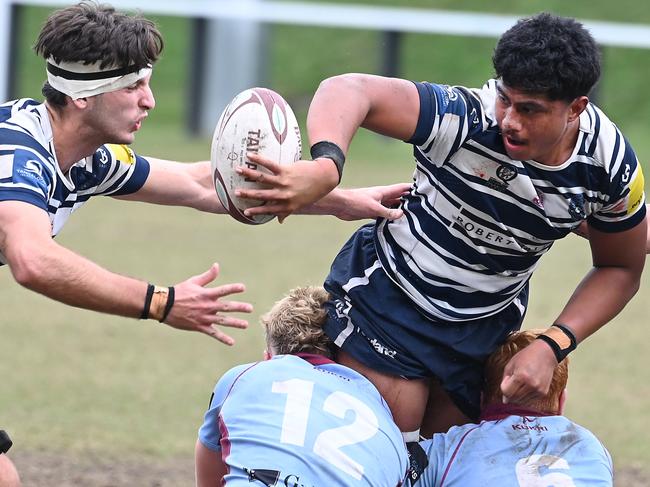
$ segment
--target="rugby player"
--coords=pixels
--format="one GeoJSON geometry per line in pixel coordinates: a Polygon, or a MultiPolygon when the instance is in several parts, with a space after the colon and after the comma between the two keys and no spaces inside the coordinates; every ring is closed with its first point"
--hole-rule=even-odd
{"type": "MultiPolygon", "coordinates": [[[[527,306],[530,277],[551,245],[587,221],[593,265],[563,307],[549,317],[549,339],[537,339],[512,357],[505,368],[501,388],[506,401],[523,402],[546,395],[556,366],[571,350],[618,314],[637,291],[645,260],[646,218],[643,172],[632,147],[614,123],[587,97],[600,75],[600,50],[590,33],[574,19],[543,13],[519,21],[499,38],[492,60],[496,77],[477,89],[360,74],[346,74],[323,81],[314,95],[307,118],[312,160],[283,168],[259,156],[254,161],[278,172],[265,180],[272,189],[242,191],[242,196],[270,201],[268,207],[247,210],[249,214],[269,212],[284,216],[320,197],[339,183],[348,146],[360,126],[412,144],[415,158],[414,184],[403,202],[404,217],[391,222],[383,219],[359,229],[336,257],[324,286],[332,296],[325,330],[340,349],[337,360],[367,375],[387,400],[407,441],[416,441],[421,424],[423,434],[446,431],[452,425],[479,419],[483,362],[511,332],[520,328],[527,306]],[[434,408],[425,415],[427,402],[434,408]]],[[[243,168],[242,173],[253,179],[260,172],[243,168]]]]}
{"type": "MultiPolygon", "coordinates": [[[[137,155],[128,147],[156,103],[150,85],[153,67],[163,48],[163,38],[154,23],[140,16],[130,16],[94,2],[83,2],[51,13],[34,44],[36,52],[46,59],[47,79],[43,87],[44,103],[29,98],[16,100],[0,105],[0,264],[7,264],[18,283],[32,290],[69,305],[131,318],[154,319],[176,328],[202,332],[230,345],[235,341],[217,326],[245,328],[247,321],[227,315],[232,312],[251,312],[249,303],[223,300],[228,296],[245,290],[241,283],[207,287],[219,275],[217,265],[172,287],[163,287],[112,272],[60,245],[54,239],[72,213],[94,196],[105,195],[124,200],[183,206],[214,213],[225,213],[214,190],[209,161],[188,164],[137,155]]],[[[402,211],[382,206],[382,200],[390,203],[402,193],[404,185],[342,191],[317,203],[307,211],[311,213],[328,213],[347,219],[400,216],[402,211]]]]}
{"type": "Polygon", "coordinates": [[[518,403],[503,404],[500,386],[505,366],[512,357],[535,340],[544,330],[526,330],[511,334],[503,345],[499,346],[486,362],[480,423],[453,427],[446,433],[435,434],[432,439],[420,443],[429,458],[429,465],[416,483],[416,487],[492,485],[509,486],[536,485],[557,485],[593,487],[611,487],[613,483],[613,469],[611,456],[603,445],[591,432],[563,416],[568,378],[569,357],[563,359],[555,369],[548,392],[544,397],[518,403]]]}
{"type": "Polygon", "coordinates": [[[262,318],[266,339],[265,361],[237,366],[225,373],[215,386],[196,445],[196,478],[198,487],[265,485],[270,486],[342,486],[395,487],[403,484],[408,466],[407,451],[399,429],[394,423],[390,411],[374,386],[360,374],[331,360],[332,343],[321,328],[327,314],[322,304],[329,298],[326,291],[319,287],[295,288],[262,318]]]}

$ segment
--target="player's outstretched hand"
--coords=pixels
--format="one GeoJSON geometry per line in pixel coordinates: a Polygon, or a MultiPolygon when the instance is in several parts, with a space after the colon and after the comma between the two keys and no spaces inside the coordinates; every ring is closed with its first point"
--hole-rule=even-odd
{"type": "Polygon", "coordinates": [[[267,173],[247,167],[239,166],[236,171],[246,178],[269,186],[269,189],[238,189],[235,194],[239,197],[260,200],[267,203],[263,206],[248,208],[244,213],[250,217],[260,214],[270,214],[277,215],[281,221],[289,215],[304,207],[313,203],[329,193],[338,183],[338,173],[333,162],[323,159],[312,161],[301,160],[291,164],[281,165],[261,155],[251,153],[246,156],[253,162],[269,170],[272,174],[267,173]]]}
{"type": "Polygon", "coordinates": [[[337,188],[314,205],[316,212],[321,213],[331,214],[342,220],[348,221],[371,218],[385,218],[389,220],[399,219],[403,215],[403,211],[397,208],[400,202],[401,197],[408,193],[411,184],[399,183],[386,186],[379,186],[351,189],[345,189],[337,188]]]}
{"type": "Polygon", "coordinates": [[[228,284],[215,287],[205,287],[218,277],[219,271],[219,265],[215,263],[206,272],[192,277],[174,286],[175,290],[175,297],[174,304],[165,322],[170,326],[179,329],[202,332],[218,340],[227,345],[231,345],[235,343],[234,339],[223,332],[218,326],[224,326],[236,328],[247,328],[248,321],[224,314],[235,312],[250,313],[253,308],[251,304],[243,302],[223,300],[228,296],[245,291],[245,285],[240,283],[228,284]]]}
{"type": "Polygon", "coordinates": [[[557,362],[554,353],[548,345],[540,340],[534,340],[533,342],[513,356],[504,369],[504,374],[501,385],[504,403],[509,403],[525,405],[544,397],[548,392],[557,362]]]}

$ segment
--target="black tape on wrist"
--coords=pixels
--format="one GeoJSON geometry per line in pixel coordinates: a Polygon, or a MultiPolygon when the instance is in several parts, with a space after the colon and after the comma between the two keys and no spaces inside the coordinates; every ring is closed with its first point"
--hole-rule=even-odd
{"type": "Polygon", "coordinates": [[[4,430],[0,430],[0,454],[4,454],[8,452],[8,450],[12,447],[13,443],[9,436],[4,430]]]}
{"type": "Polygon", "coordinates": [[[163,314],[159,321],[160,322],[162,323],[166,319],[170,312],[173,306],[175,298],[175,291],[173,286],[168,288],[168,292],[167,301],[164,309],[163,314]]]}
{"type": "Polygon", "coordinates": [[[149,283],[147,289],[143,310],[141,314],[140,319],[148,319],[152,299],[155,287],[153,284],[149,283]]]}
{"type": "Polygon", "coordinates": [[[343,167],[345,163],[345,155],[340,147],[335,143],[328,141],[320,141],[311,146],[310,150],[310,154],[313,160],[320,158],[329,158],[335,163],[339,177],[339,183],[342,178],[343,167]]]}
{"type": "Polygon", "coordinates": [[[548,344],[554,353],[557,361],[559,363],[567,357],[569,353],[577,348],[577,340],[574,334],[567,326],[560,324],[553,324],[552,327],[542,334],[536,337],[548,344]]]}

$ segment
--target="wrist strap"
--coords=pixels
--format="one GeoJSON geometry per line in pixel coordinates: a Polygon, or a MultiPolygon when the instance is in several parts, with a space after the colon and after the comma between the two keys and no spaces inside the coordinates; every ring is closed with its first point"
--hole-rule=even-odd
{"type": "Polygon", "coordinates": [[[173,306],[175,298],[175,290],[173,286],[172,286],[168,288],[167,301],[165,305],[165,306],[162,317],[159,320],[159,322],[163,323],[169,314],[173,306]]]}
{"type": "Polygon", "coordinates": [[[543,341],[549,345],[554,353],[557,361],[559,363],[567,357],[569,353],[577,348],[577,341],[575,336],[571,330],[566,326],[562,324],[554,324],[540,335],[537,338],[543,341]]]}
{"type": "Polygon", "coordinates": [[[156,320],[161,321],[163,317],[166,306],[169,300],[169,295],[168,288],[161,287],[159,286],[155,286],[149,312],[149,317],[156,320]]]}
{"type": "Polygon", "coordinates": [[[0,454],[3,454],[7,453],[10,448],[11,448],[13,444],[9,436],[4,430],[0,430],[0,454]]]}
{"type": "Polygon", "coordinates": [[[345,155],[340,147],[335,143],[328,141],[320,141],[311,146],[310,153],[313,160],[320,158],[329,158],[335,163],[339,177],[339,183],[342,178],[343,167],[345,162],[345,155]]]}
{"type": "Polygon", "coordinates": [[[139,319],[155,319],[162,323],[167,318],[174,304],[175,298],[175,291],[174,287],[163,288],[152,284],[148,284],[143,310],[139,319]]]}
{"type": "Polygon", "coordinates": [[[148,319],[152,300],[153,294],[155,287],[153,284],[149,283],[148,285],[142,312],[139,319],[148,319]]]}

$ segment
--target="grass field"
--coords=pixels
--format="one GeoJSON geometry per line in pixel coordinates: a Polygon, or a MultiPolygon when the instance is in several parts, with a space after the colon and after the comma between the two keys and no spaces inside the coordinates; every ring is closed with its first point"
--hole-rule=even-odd
{"type": "MultiPolygon", "coordinates": [[[[0,426],[10,431],[19,448],[63,452],[81,456],[90,452],[120,458],[138,454],[166,460],[191,455],[196,433],[216,378],[231,365],[260,358],[264,342],[256,318],[287,290],[296,285],[321,283],[337,250],[358,225],[324,217],[291,217],[282,225],[245,226],[223,216],[205,215],[182,208],[161,208],[99,199],[91,202],[72,219],[57,241],[113,270],[168,285],[205,270],[214,260],[222,263],[221,283],[240,281],[249,286],[242,298],[255,304],[250,330],[234,333],[238,344],[231,349],[202,335],[178,332],[152,322],[138,322],[65,307],[16,286],[7,268],[0,271],[0,330],[2,357],[0,363],[0,426]]],[[[650,409],[650,387],[647,380],[646,324],[650,311],[650,278],[646,275],[639,294],[621,315],[572,354],[568,415],[596,433],[611,450],[617,468],[637,466],[647,471],[650,461],[647,413],[650,409]]],[[[342,71],[373,71],[378,62],[373,50],[377,42],[375,33],[283,27],[278,26],[271,51],[276,60],[291,49],[305,49],[304,63],[274,63],[269,82],[300,107],[322,77],[342,71]],[[305,54],[331,36],[330,50],[317,63],[305,54]]],[[[188,138],[182,131],[183,79],[188,24],[180,19],[160,18],[161,26],[167,37],[167,50],[153,80],[159,105],[147,121],[135,147],[141,153],[182,160],[207,158],[209,140],[188,138]]],[[[650,142],[647,137],[650,103],[643,95],[645,77],[638,74],[639,66],[650,64],[649,51],[608,49],[600,102],[617,120],[635,146],[642,162],[650,158],[650,142]]],[[[405,42],[404,70],[410,77],[473,84],[488,76],[492,39],[480,44],[435,36],[408,36],[405,42]],[[423,64],[417,52],[426,52],[428,63],[423,64]]],[[[537,327],[549,324],[590,264],[587,243],[573,236],[554,246],[533,279],[531,303],[525,326],[537,327]]],[[[412,168],[407,146],[364,134],[354,142],[343,184],[350,186],[409,181],[412,168]]],[[[517,2],[500,2],[501,12],[529,13],[546,7],[583,18],[650,22],[650,14],[644,3],[627,0],[592,8],[592,2],[527,2],[525,11],[517,2]]],[[[20,96],[37,95],[43,67],[25,49],[20,62],[20,96]]],[[[401,2],[411,6],[486,10],[484,2],[422,2],[401,2]]],[[[28,8],[23,45],[28,46],[46,10],[28,8]]]]}

